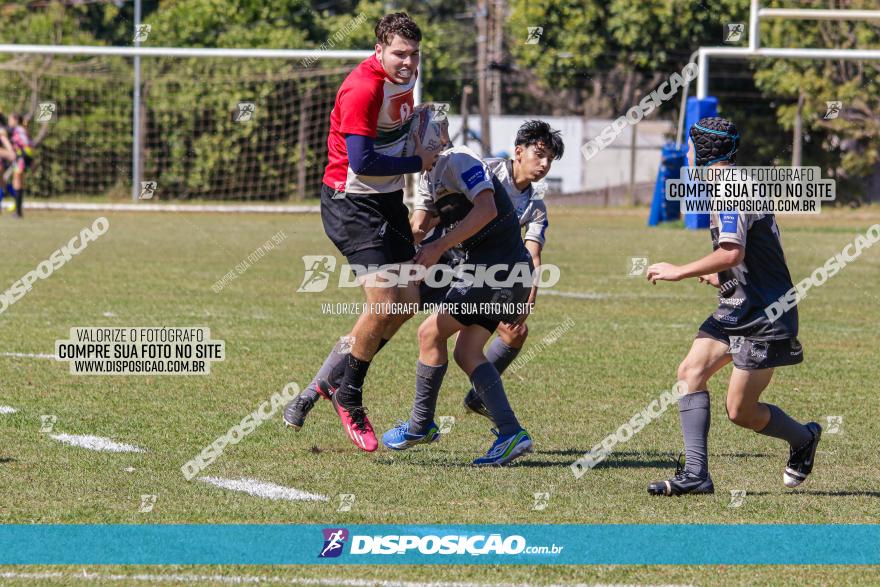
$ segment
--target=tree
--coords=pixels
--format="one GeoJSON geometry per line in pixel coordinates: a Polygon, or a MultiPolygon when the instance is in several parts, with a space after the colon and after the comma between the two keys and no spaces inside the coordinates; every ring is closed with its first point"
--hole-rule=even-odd
{"type": "MultiPolygon", "coordinates": [[[[873,61],[799,60],[760,60],[754,78],[763,92],[788,98],[789,102],[778,105],[775,112],[780,125],[788,131],[793,127],[799,95],[804,94],[803,123],[805,150],[804,164],[822,166],[824,175],[838,179],[838,201],[857,199],[866,192],[866,179],[877,175],[880,164],[880,62],[873,61]],[[827,102],[840,101],[843,105],[837,118],[826,118],[827,102]]],[[[800,46],[850,49],[880,46],[880,26],[866,22],[798,21],[775,20],[766,27],[762,40],[769,46],[785,46],[795,38],[800,46]]],[[[822,1],[826,8],[862,9],[877,9],[874,0],[822,1]]]]}

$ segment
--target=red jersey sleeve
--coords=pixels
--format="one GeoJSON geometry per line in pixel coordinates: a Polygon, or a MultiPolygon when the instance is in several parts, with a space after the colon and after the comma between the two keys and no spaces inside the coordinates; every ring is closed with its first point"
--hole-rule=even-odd
{"type": "Polygon", "coordinates": [[[360,84],[341,89],[338,99],[338,105],[340,112],[340,119],[339,130],[343,135],[354,134],[376,138],[379,114],[383,99],[382,87],[371,84],[360,84]]]}

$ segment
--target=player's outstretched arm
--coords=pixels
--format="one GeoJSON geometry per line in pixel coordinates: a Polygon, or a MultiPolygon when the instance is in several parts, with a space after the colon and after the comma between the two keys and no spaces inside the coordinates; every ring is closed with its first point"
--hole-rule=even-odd
{"type": "Polygon", "coordinates": [[[663,262],[651,265],[647,271],[647,279],[653,283],[660,281],[679,281],[683,279],[724,271],[741,263],[744,255],[744,247],[731,243],[721,243],[718,249],[701,259],[685,265],[679,266],[663,262]]]}
{"type": "Polygon", "coordinates": [[[414,262],[427,267],[434,265],[443,253],[474,235],[497,215],[497,211],[494,200],[494,192],[489,189],[484,189],[473,199],[473,207],[463,219],[451,230],[442,237],[422,247],[414,258],[414,262]]]}

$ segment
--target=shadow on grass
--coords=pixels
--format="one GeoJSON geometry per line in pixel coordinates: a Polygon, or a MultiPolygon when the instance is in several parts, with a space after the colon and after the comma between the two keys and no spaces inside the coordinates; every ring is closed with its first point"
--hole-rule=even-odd
{"type": "MultiPolygon", "coordinates": [[[[654,459],[650,460],[638,459],[622,459],[611,456],[605,460],[593,467],[591,469],[616,468],[662,468],[671,466],[672,460],[662,460],[654,459]]],[[[571,465],[573,461],[552,461],[529,458],[515,462],[520,466],[527,467],[563,467],[567,468],[571,465]]]]}
{"type": "MultiPolygon", "coordinates": [[[[659,469],[674,468],[677,462],[675,454],[661,451],[619,451],[611,454],[592,469],[618,469],[651,468],[659,469]]],[[[513,466],[537,468],[569,468],[574,461],[588,453],[588,450],[568,449],[560,450],[536,450],[530,455],[516,461],[509,466],[513,466]],[[552,460],[543,457],[555,457],[569,457],[552,460]]],[[[411,465],[426,467],[473,467],[469,461],[465,460],[461,462],[429,462],[421,461],[407,463],[411,465]]],[[[764,458],[772,456],[764,453],[711,453],[710,457],[747,458],[764,458]]],[[[457,451],[434,448],[430,452],[443,453],[455,459],[457,451]]],[[[383,454],[374,461],[378,464],[395,464],[395,460],[388,458],[382,458],[383,454]]]]}
{"type": "Polygon", "coordinates": [[[800,490],[789,493],[792,495],[802,494],[820,496],[847,497],[847,496],[868,497],[880,497],[880,492],[876,491],[828,491],[806,490],[800,490]]]}
{"type": "MultiPolygon", "coordinates": [[[[621,456],[625,457],[634,456],[648,456],[665,457],[671,460],[675,459],[677,453],[657,451],[615,451],[608,457],[621,456]]],[[[541,450],[536,452],[540,454],[566,456],[575,456],[579,457],[584,455],[590,451],[590,449],[585,450],[573,449],[565,449],[561,450],[541,450]]],[[[763,453],[710,453],[710,457],[741,458],[765,458],[773,455],[763,453]]]]}
{"type": "MultiPolygon", "coordinates": [[[[609,468],[613,469],[636,468],[667,468],[677,466],[676,454],[657,451],[618,451],[613,453],[592,468],[597,469],[609,468]]],[[[580,458],[589,451],[581,451],[574,449],[561,450],[535,451],[534,455],[554,455],[580,458]]],[[[523,462],[523,466],[543,467],[548,466],[569,466],[573,461],[545,461],[530,459],[523,462]]],[[[722,453],[709,455],[713,457],[748,458],[762,458],[771,456],[763,453],[722,453]]]]}

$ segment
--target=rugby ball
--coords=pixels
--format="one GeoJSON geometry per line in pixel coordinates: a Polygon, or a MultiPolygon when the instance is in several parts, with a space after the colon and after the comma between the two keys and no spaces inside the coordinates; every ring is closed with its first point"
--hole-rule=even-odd
{"type": "Polygon", "coordinates": [[[416,106],[409,122],[410,126],[405,142],[402,157],[415,155],[416,139],[417,135],[425,147],[432,150],[440,147],[448,135],[448,122],[446,118],[446,104],[427,103],[416,106]]]}

